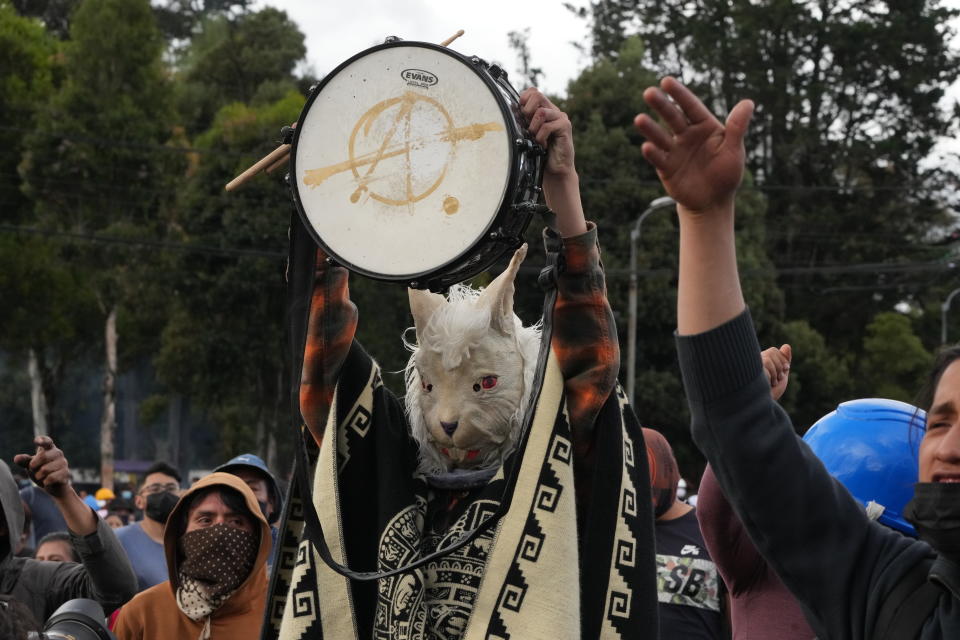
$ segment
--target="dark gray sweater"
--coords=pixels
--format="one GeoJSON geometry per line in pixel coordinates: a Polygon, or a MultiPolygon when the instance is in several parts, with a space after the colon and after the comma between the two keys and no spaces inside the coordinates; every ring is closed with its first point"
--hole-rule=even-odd
{"type": "Polygon", "coordinates": [[[708,459],[723,490],[755,544],[802,605],[819,639],[870,640],[883,600],[903,575],[918,563],[936,560],[930,575],[944,588],[937,607],[923,628],[920,639],[960,638],[960,567],[936,555],[927,544],[903,536],[867,519],[861,508],[841,484],[835,481],[794,430],[788,416],[770,396],[770,387],[762,368],[759,346],[748,311],[729,322],[701,335],[677,337],[678,353],[691,415],[693,440],[708,459]]]}
{"type": "MultiPolygon", "coordinates": [[[[41,625],[62,603],[75,598],[89,598],[100,602],[107,615],[133,597],[137,590],[136,578],[124,550],[111,529],[103,520],[99,520],[97,530],[89,535],[81,537],[71,534],[72,542],[82,563],[43,562],[27,558],[14,557],[9,539],[0,541],[0,549],[6,552],[0,559],[0,594],[10,595],[28,607],[41,625]]],[[[6,464],[0,460],[0,504],[8,531],[20,532],[23,522],[23,511],[16,485],[6,464]]]]}

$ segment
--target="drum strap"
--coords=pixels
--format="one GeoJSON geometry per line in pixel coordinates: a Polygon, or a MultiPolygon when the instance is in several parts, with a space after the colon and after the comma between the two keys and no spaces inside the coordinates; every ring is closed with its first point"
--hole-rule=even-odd
{"type": "Polygon", "coordinates": [[[302,429],[297,441],[294,481],[298,484],[303,507],[304,528],[303,537],[313,543],[321,559],[331,570],[352,580],[361,581],[373,581],[408,572],[428,564],[469,544],[502,519],[509,511],[534,415],[537,409],[549,358],[551,354],[552,318],[557,295],[557,269],[562,267],[561,240],[557,237],[548,237],[546,241],[547,249],[547,265],[542,269],[538,280],[541,287],[545,289],[542,326],[542,336],[533,388],[533,396],[527,408],[517,448],[506,464],[506,482],[498,508],[474,528],[461,534],[456,541],[410,563],[388,571],[355,571],[335,560],[329,547],[314,504],[309,461],[307,453],[307,439],[312,437],[306,429],[302,429]]]}

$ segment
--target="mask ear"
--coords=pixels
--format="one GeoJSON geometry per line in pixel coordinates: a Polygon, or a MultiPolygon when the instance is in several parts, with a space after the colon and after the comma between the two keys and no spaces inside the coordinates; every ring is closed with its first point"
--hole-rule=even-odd
{"type": "Polygon", "coordinates": [[[514,281],[520,265],[527,253],[527,244],[523,244],[514,254],[506,270],[495,279],[480,295],[477,301],[477,307],[487,306],[490,310],[491,322],[492,327],[504,334],[513,333],[514,321],[513,309],[514,281]]]}
{"type": "Polygon", "coordinates": [[[413,316],[418,342],[421,341],[421,335],[426,326],[430,318],[437,309],[446,304],[446,299],[442,295],[423,290],[413,289],[408,289],[408,295],[411,312],[413,316]]]}

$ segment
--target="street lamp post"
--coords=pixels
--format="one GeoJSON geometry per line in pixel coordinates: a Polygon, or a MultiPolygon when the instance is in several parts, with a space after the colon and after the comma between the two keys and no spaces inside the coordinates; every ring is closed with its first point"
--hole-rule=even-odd
{"type": "Polygon", "coordinates": [[[941,309],[941,344],[944,345],[947,343],[947,312],[949,311],[951,302],[955,295],[960,294],[960,287],[950,292],[942,304],[941,309]]]}
{"type": "Polygon", "coordinates": [[[630,404],[634,404],[634,398],[636,371],[636,342],[638,277],[637,272],[637,248],[641,233],[642,223],[650,214],[657,210],[673,206],[677,203],[669,195],[653,200],[639,216],[630,234],[630,253],[628,337],[627,356],[627,393],[630,404]]]}

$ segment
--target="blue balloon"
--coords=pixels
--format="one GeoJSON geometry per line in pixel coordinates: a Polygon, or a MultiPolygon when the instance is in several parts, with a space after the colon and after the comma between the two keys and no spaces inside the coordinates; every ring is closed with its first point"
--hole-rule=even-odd
{"type": "Polygon", "coordinates": [[[839,405],[837,409],[819,420],[807,431],[803,438],[833,476],[865,507],[872,502],[884,507],[878,522],[913,537],[917,536],[913,526],[902,518],[903,509],[914,493],[914,485],[918,480],[918,457],[919,445],[925,433],[926,413],[913,405],[894,400],[869,398],[848,401],[839,405]]]}

